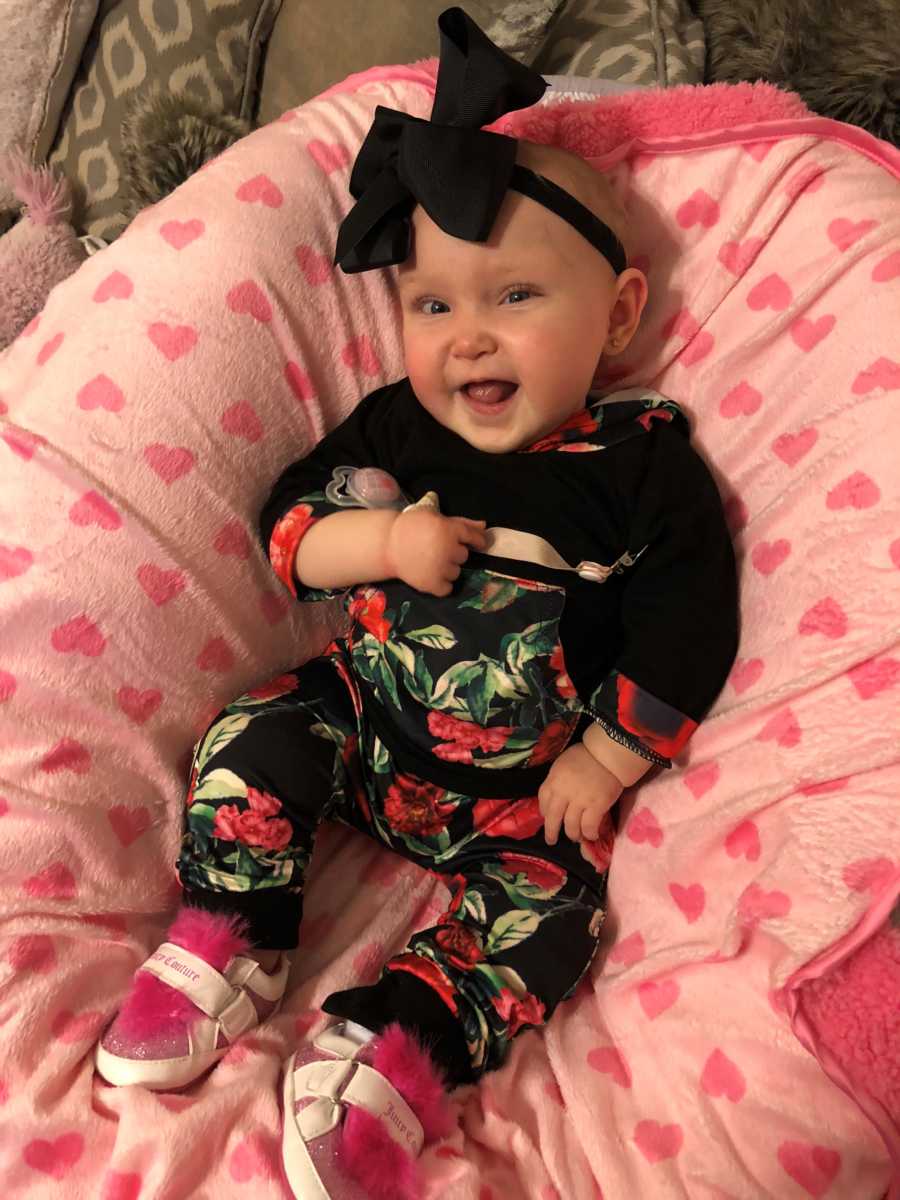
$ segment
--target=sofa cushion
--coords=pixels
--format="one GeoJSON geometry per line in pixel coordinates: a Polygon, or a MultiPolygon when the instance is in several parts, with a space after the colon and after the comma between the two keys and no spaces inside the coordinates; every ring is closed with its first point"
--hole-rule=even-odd
{"type": "Polygon", "coordinates": [[[121,121],[137,96],[184,93],[209,105],[215,112],[248,118],[254,109],[261,49],[280,6],[280,0],[180,0],[176,5],[164,0],[101,0],[50,161],[59,164],[73,184],[75,196],[74,220],[78,231],[113,240],[127,225],[121,202],[122,152],[121,121]]]}
{"type": "Polygon", "coordinates": [[[703,82],[705,53],[703,25],[693,12],[687,0],[568,0],[548,28],[546,42],[533,64],[540,72],[605,78],[635,84],[666,86],[703,82]]]}

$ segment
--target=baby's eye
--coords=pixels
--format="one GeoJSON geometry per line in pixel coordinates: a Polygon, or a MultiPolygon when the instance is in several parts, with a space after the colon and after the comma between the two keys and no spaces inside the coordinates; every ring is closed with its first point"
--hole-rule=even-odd
{"type": "MultiPolygon", "coordinates": [[[[521,297],[526,299],[530,297],[532,293],[527,288],[516,288],[507,293],[506,300],[512,300],[516,297],[521,297]]],[[[513,301],[517,303],[518,301],[513,301]]]]}
{"type": "Polygon", "coordinates": [[[434,305],[443,306],[441,311],[447,311],[447,306],[442,301],[431,299],[427,299],[420,302],[418,309],[426,315],[440,315],[432,309],[429,306],[434,305]]]}

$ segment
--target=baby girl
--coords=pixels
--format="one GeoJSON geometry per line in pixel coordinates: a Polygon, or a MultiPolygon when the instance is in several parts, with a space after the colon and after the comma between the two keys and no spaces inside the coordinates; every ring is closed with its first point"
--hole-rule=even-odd
{"type": "Polygon", "coordinates": [[[625,260],[626,217],[603,176],[572,154],[483,132],[502,112],[537,102],[544,80],[499,52],[458,8],[441,16],[442,54],[434,110],[428,123],[381,107],[350,178],[357,204],[342,224],[336,258],[346,272],[395,266],[407,376],[366,396],[350,416],[278,479],[261,514],[261,541],[276,574],[299,601],[343,596],[350,627],[318,657],[229,703],[196,745],[178,873],[185,901],[164,943],[144,965],[97,1051],[97,1068],[111,1083],[185,1087],[215,1064],[236,1038],[268,1017],[281,1001],[302,915],[304,881],[319,823],[337,818],[445,881],[450,893],[445,914],[385,963],[378,981],[332,993],[321,1007],[338,1020],[289,1059],[284,1076],[284,1164],[297,1197],[415,1197],[418,1150],[451,1128],[446,1093],[501,1065],[517,1033],[546,1023],[591,967],[604,914],[613,835],[610,808],[651,766],[669,767],[716,698],[737,652],[735,564],[716,486],[689,442],[688,421],[677,404],[644,387],[602,396],[592,390],[601,364],[630,345],[647,299],[647,280],[625,260]]]}

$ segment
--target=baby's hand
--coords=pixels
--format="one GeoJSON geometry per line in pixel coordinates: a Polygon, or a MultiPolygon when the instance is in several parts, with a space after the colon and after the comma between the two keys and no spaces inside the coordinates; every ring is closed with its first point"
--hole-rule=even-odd
{"type": "Polygon", "coordinates": [[[544,818],[545,840],[548,845],[554,845],[563,826],[566,834],[573,841],[597,839],[604,816],[616,801],[623,790],[623,785],[607,768],[597,761],[581,742],[567,748],[553,764],[538,794],[540,810],[544,818]]]}
{"type": "Polygon", "coordinates": [[[449,517],[421,506],[400,513],[393,523],[388,538],[387,553],[392,575],[420,591],[444,597],[450,593],[471,548],[482,550],[486,548],[485,522],[461,517],[449,517]]]}

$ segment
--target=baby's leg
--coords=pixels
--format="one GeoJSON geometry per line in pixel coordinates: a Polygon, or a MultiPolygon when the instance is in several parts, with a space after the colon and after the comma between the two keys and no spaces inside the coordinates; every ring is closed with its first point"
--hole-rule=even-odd
{"type": "Polygon", "coordinates": [[[467,866],[447,880],[453,894],[448,910],[434,927],[414,934],[405,952],[389,960],[378,983],[332,994],[323,1004],[323,1010],[380,1031],[393,1021],[416,1034],[429,1050],[451,1086],[472,1082],[503,1063],[511,1040],[521,1029],[545,1024],[560,1001],[569,997],[592,962],[603,917],[602,901],[606,878],[598,875],[596,891],[543,857],[496,850],[475,867],[467,859],[467,866]]]}
{"type": "Polygon", "coordinates": [[[304,881],[316,830],[332,798],[336,745],[310,684],[316,680],[310,664],[299,673],[286,675],[228,705],[196,745],[178,870],[184,902],[160,950],[139,970],[122,1008],[101,1042],[97,1067],[111,1083],[139,1082],[149,1087],[180,1086],[196,1077],[221,1057],[237,1035],[268,1017],[279,1005],[290,965],[284,953],[297,947],[304,881]],[[241,997],[223,1017],[217,1010],[232,1003],[236,988],[241,997]]]}

